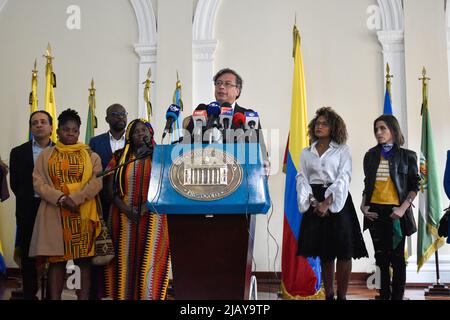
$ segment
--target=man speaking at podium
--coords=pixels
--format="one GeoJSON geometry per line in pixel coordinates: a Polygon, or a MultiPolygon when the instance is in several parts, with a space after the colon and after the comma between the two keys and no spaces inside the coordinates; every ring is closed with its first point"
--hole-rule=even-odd
{"type": "MultiPolygon", "coordinates": [[[[244,108],[239,105],[236,100],[240,97],[242,89],[243,83],[242,77],[234,70],[229,68],[224,68],[217,72],[213,79],[215,90],[215,98],[217,105],[222,106],[221,111],[223,114],[224,106],[231,109],[232,119],[229,124],[229,129],[233,129],[233,135],[223,134],[223,143],[248,142],[259,142],[266,175],[269,175],[270,169],[270,163],[263,135],[260,131],[261,127],[259,118],[255,127],[251,125],[252,121],[246,121],[246,116],[253,114],[258,118],[257,113],[253,110],[244,108]],[[251,130],[247,131],[243,134],[243,129],[249,129],[249,126],[251,130]],[[250,133],[254,130],[254,134],[250,133]],[[239,141],[242,137],[243,141],[239,141]]],[[[189,116],[189,120],[184,123],[188,124],[184,127],[192,137],[194,130],[194,120],[192,116],[189,116]]],[[[200,104],[195,110],[203,110],[206,116],[206,110],[210,110],[208,105],[200,104]]],[[[221,116],[216,115],[217,122],[221,116]]],[[[208,114],[208,120],[212,117],[208,114]]],[[[194,139],[186,139],[190,142],[194,139]]]]}

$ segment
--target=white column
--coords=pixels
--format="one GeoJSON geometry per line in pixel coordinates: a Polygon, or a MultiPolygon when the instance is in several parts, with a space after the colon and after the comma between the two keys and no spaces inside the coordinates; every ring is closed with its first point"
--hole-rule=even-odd
{"type": "MultiPolygon", "coordinates": [[[[383,60],[382,70],[384,76],[386,73],[386,64],[389,63],[391,70],[391,74],[395,77],[391,80],[392,86],[392,104],[393,112],[399,121],[403,133],[405,137],[405,145],[408,146],[408,137],[406,95],[405,52],[404,37],[404,16],[402,0],[377,0],[380,9],[382,24],[382,30],[377,32],[378,40],[382,46],[383,60]]],[[[384,102],[384,95],[386,78],[383,76],[383,98],[382,102],[384,102]]],[[[381,115],[383,105],[381,103],[380,110],[381,115]]]]}
{"type": "MultiPolygon", "coordinates": [[[[392,87],[392,106],[394,115],[396,116],[400,124],[403,133],[404,133],[407,146],[407,132],[406,91],[405,62],[405,55],[404,32],[403,30],[394,30],[390,31],[380,31],[377,33],[378,39],[382,46],[384,76],[385,74],[386,64],[389,63],[391,74],[395,76],[391,79],[392,87]]],[[[383,88],[385,88],[385,77],[383,83],[383,88]]]]}

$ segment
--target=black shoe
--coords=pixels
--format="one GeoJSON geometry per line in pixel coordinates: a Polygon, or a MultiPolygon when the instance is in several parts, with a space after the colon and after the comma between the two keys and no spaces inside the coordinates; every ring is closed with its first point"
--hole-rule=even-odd
{"type": "Polygon", "coordinates": [[[325,298],[325,300],[335,300],[334,295],[335,294],[329,294],[331,295],[327,295],[325,298]]]}

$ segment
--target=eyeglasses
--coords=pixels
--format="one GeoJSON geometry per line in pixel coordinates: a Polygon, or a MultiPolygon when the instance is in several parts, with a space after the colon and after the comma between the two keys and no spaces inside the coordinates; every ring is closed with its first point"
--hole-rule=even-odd
{"type": "Polygon", "coordinates": [[[215,87],[219,87],[223,85],[223,86],[227,88],[232,87],[238,87],[237,85],[231,82],[224,82],[220,80],[214,82],[215,87]]]}
{"type": "Polygon", "coordinates": [[[126,112],[111,112],[111,115],[115,117],[125,117],[129,114],[126,112]]]}
{"type": "Polygon", "coordinates": [[[315,127],[321,127],[319,126],[325,127],[329,127],[329,123],[327,122],[321,122],[317,121],[315,124],[315,127]]]}

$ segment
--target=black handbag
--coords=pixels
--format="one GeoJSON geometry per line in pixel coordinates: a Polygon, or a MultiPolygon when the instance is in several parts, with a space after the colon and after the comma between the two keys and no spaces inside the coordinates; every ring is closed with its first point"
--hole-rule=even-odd
{"type": "Polygon", "coordinates": [[[411,208],[408,208],[403,216],[400,220],[402,231],[404,236],[410,236],[416,232],[417,232],[417,227],[413,212],[411,208]]]}

